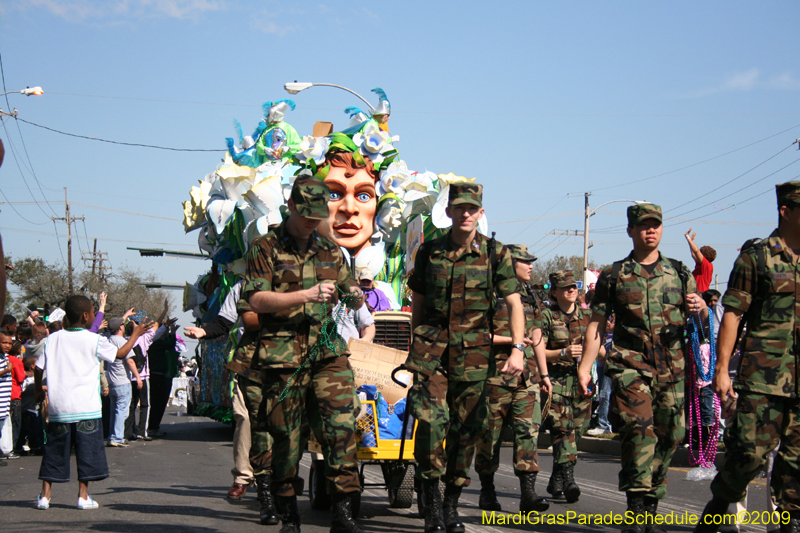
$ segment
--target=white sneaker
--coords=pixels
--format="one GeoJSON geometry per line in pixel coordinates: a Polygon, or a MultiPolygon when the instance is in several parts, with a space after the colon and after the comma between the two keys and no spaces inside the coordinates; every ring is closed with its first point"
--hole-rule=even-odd
{"type": "Polygon", "coordinates": [[[42,497],[41,492],[37,498],[37,502],[36,507],[41,510],[45,510],[49,509],[50,499],[42,497]]]}
{"type": "Polygon", "coordinates": [[[80,510],[95,509],[99,507],[99,504],[90,497],[89,495],[87,499],[79,498],[78,502],[77,507],[80,510]]]}
{"type": "Polygon", "coordinates": [[[588,435],[594,436],[608,434],[609,434],[613,433],[609,430],[597,427],[589,430],[585,433],[588,435]]]}

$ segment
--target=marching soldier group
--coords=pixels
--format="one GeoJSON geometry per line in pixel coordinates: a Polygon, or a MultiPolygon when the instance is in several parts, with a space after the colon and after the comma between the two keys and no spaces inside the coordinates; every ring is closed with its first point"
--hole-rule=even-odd
{"type": "MultiPolygon", "coordinates": [[[[514,472],[520,479],[522,512],[547,510],[549,503],[534,491],[539,466],[536,445],[540,426],[551,432],[554,468],[546,490],[553,496],[576,502],[581,494],[574,477],[578,442],[587,425],[591,409],[591,367],[601,350],[608,316],[616,315],[613,347],[606,356],[606,372],[613,384],[611,419],[621,439],[620,490],[626,492],[629,511],[624,533],[658,533],[665,530],[652,519],[666,493],[667,472],[674,452],[684,435],[684,374],[688,363],[684,327],[691,314],[707,321],[708,311],[686,266],[658,252],[663,230],[660,206],[642,203],[628,208],[628,232],[634,246],[629,256],[603,270],[589,311],[578,305],[576,275],[570,271],[551,273],[551,306],[543,309],[529,285],[533,258],[524,246],[506,246],[476,231],[483,214],[481,185],[465,183],[451,185],[447,211],[454,223],[448,234],[421,245],[411,277],[413,342],[405,365],[415,376],[407,401],[417,424],[414,453],[425,512],[425,532],[464,533],[457,506],[474,458],[481,485],[480,508],[500,511],[494,487],[502,427],[511,426],[514,437],[514,472]]],[[[312,429],[324,450],[329,494],[333,503],[332,533],[363,531],[353,518],[353,498],[361,489],[357,472],[353,374],[346,348],[337,343],[330,310],[339,298],[352,309],[363,304],[363,294],[351,278],[339,247],[315,231],[321,220],[328,218],[329,191],[324,182],[301,176],[293,184],[287,220],[251,245],[239,308],[251,340],[246,361],[248,379],[244,386],[254,436],[251,457],[258,485],[262,524],[282,523],[281,533],[300,532],[297,494],[303,485],[297,476],[301,452],[312,429]]],[[[743,500],[747,484],[763,468],[765,455],[779,446],[772,483],[782,516],[781,532],[800,533],[800,437],[797,359],[800,348],[800,277],[800,181],[777,186],[779,225],[768,240],[746,246],[736,261],[725,298],[714,387],[723,402],[736,403],[737,412],[730,430],[731,444],[696,532],[716,531],[731,503],[743,500]],[[740,369],[734,384],[728,378],[728,365],[746,319],[747,325],[740,369]]]]}

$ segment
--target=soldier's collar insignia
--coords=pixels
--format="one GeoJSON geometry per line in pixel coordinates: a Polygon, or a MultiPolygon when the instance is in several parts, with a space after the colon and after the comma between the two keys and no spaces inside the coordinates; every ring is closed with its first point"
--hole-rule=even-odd
{"type": "Polygon", "coordinates": [[[478,250],[480,247],[480,245],[475,241],[473,241],[472,245],[474,249],[478,250]]]}

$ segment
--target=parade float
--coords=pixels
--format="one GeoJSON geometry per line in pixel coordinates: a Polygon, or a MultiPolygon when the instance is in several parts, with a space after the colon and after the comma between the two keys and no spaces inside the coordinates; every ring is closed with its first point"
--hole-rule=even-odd
{"type": "MultiPolygon", "coordinates": [[[[376,343],[407,351],[410,334],[408,314],[400,311],[410,303],[406,279],[413,262],[413,254],[421,242],[443,234],[452,223],[445,213],[450,183],[476,179],[412,169],[401,157],[397,147],[400,138],[389,133],[390,102],[383,91],[376,87],[379,103],[367,113],[356,107],[344,109],[350,120],[347,129],[334,132],[331,123],[317,122],[311,135],[301,135],[286,120],[297,104],[287,99],[263,103],[263,115],[250,136],[245,136],[241,126],[235,120],[236,138],[227,138],[227,151],[221,163],[190,189],[190,199],[184,203],[184,230],[197,233],[198,246],[211,260],[210,270],[184,289],[184,311],[191,311],[199,324],[213,322],[228,292],[245,274],[245,257],[251,242],[281,222],[294,179],[301,174],[311,174],[325,181],[331,189],[330,218],[319,226],[319,232],[340,245],[357,279],[374,279],[373,286],[384,297],[376,315],[376,343]]],[[[201,341],[198,348],[199,370],[192,400],[195,414],[226,422],[232,420],[231,399],[232,381],[226,365],[233,350],[230,340],[201,341]]],[[[480,230],[485,234],[488,228],[484,217],[480,230]]]]}

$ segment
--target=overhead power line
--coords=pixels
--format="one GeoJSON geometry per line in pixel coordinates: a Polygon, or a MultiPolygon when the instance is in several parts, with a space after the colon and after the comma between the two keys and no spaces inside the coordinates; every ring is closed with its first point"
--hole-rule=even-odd
{"type": "MultiPolygon", "coordinates": [[[[146,214],[126,211],[90,204],[75,201],[71,201],[70,204],[80,205],[86,207],[119,213],[128,215],[135,216],[180,222],[183,220],[146,214]]],[[[10,205],[20,205],[31,204],[35,202],[28,202],[24,201],[20,202],[16,201],[9,201],[5,202],[0,202],[0,204],[7,203],[10,205]]],[[[87,243],[88,241],[88,235],[87,237],[87,243]]]]}
{"type": "Polygon", "coordinates": [[[131,143],[81,135],[66,132],[45,126],[19,118],[16,119],[30,125],[63,135],[90,140],[103,142],[120,145],[149,148],[173,151],[186,152],[223,152],[227,150],[223,149],[200,149],[178,148],[136,143],[131,143]]]}
{"type": "MultiPolygon", "coordinates": [[[[113,242],[147,244],[165,246],[178,246],[190,248],[196,248],[196,245],[188,245],[185,243],[178,243],[156,242],[125,239],[119,239],[98,237],[98,240],[113,242]]],[[[7,231],[12,231],[24,233],[51,236],[59,238],[65,238],[67,235],[54,232],[45,232],[20,228],[6,227],[0,227],[0,230],[7,231]]],[[[66,265],[66,260],[64,260],[64,261],[66,265]]]]}
{"type": "Polygon", "coordinates": [[[779,132],[754,142],[719,155],[669,171],[645,178],[635,180],[615,185],[593,189],[593,191],[600,191],[620,187],[654,179],[668,175],[721,158],[731,154],[745,149],[800,127],[800,124],[798,124],[779,132]]]}

